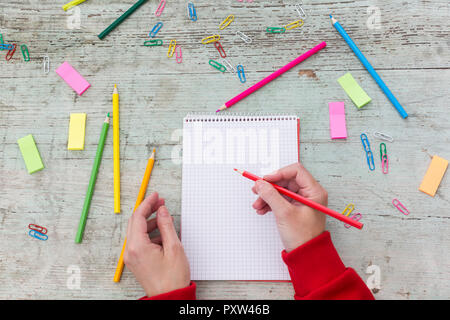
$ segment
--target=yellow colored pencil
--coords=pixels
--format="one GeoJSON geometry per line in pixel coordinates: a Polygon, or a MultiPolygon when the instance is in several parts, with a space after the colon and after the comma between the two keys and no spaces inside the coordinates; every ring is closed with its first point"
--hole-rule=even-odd
{"type": "Polygon", "coordinates": [[[73,7],[78,5],[86,1],[87,0],[76,0],[72,1],[66,4],[62,7],[64,11],[66,11],[73,7]]]}
{"type": "MultiPolygon", "coordinates": [[[[148,161],[145,173],[143,178],[138,196],[134,207],[133,212],[137,210],[137,209],[144,199],[150,178],[154,164],[155,158],[155,149],[154,149],[151,156],[148,161]]],[[[114,276],[114,282],[120,282],[121,276],[124,268],[124,264],[123,257],[126,246],[127,238],[126,240],[126,236],[124,242],[121,252],[114,276]]]]}
{"type": "Polygon", "coordinates": [[[114,164],[113,162],[114,172],[114,213],[120,213],[120,145],[119,122],[119,96],[116,84],[114,86],[113,99],[113,158],[114,164]]]}

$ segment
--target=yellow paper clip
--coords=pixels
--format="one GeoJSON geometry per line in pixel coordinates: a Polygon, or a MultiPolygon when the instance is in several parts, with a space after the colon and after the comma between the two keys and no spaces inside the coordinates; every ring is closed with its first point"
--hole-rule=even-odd
{"type": "Polygon", "coordinates": [[[203,39],[202,40],[202,44],[207,44],[219,41],[220,39],[220,35],[212,35],[214,36],[209,36],[203,39]]]}
{"type": "Polygon", "coordinates": [[[356,206],[352,203],[351,203],[347,205],[343,211],[342,214],[347,216],[347,218],[354,209],[355,207],[356,206]]]}
{"type": "Polygon", "coordinates": [[[304,22],[301,18],[300,20],[295,21],[286,25],[285,28],[287,30],[289,30],[303,26],[304,22]]]}
{"type": "Polygon", "coordinates": [[[229,26],[234,20],[235,19],[234,15],[230,15],[219,25],[219,29],[222,30],[229,26]]]}
{"type": "Polygon", "coordinates": [[[168,51],[167,55],[170,59],[174,54],[176,46],[176,40],[171,40],[168,51]]]}

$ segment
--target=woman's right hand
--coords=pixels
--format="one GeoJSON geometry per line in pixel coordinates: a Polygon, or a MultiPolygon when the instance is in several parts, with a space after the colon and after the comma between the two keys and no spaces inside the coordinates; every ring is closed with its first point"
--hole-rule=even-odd
{"type": "Polygon", "coordinates": [[[260,197],[253,203],[253,207],[259,215],[263,215],[270,211],[274,212],[279,232],[286,251],[289,252],[319,235],[325,230],[326,215],[321,212],[280,194],[269,182],[276,184],[311,200],[326,206],[328,205],[328,196],[327,192],[299,162],[278,170],[271,174],[264,176],[262,180],[256,181],[252,191],[260,197]]]}

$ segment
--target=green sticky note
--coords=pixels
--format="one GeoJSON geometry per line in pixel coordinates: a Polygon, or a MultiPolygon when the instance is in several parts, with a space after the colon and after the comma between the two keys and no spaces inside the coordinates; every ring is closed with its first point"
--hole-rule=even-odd
{"type": "Polygon", "coordinates": [[[358,84],[351,74],[348,73],[338,79],[339,83],[356,106],[359,108],[363,107],[371,101],[371,98],[367,94],[358,84]]]}
{"type": "Polygon", "coordinates": [[[17,141],[27,168],[28,172],[31,174],[38,171],[43,169],[44,165],[41,158],[33,137],[31,134],[21,138],[17,141]]]}

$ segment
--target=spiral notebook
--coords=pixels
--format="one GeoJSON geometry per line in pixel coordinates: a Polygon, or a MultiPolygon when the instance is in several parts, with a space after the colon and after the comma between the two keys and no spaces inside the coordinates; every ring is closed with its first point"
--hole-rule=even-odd
{"type": "Polygon", "coordinates": [[[192,280],[257,280],[270,281],[289,280],[288,270],[281,258],[283,248],[272,212],[262,216],[257,215],[251,204],[257,199],[251,190],[254,183],[235,172],[233,168],[243,169],[261,176],[299,160],[299,139],[300,123],[298,117],[293,115],[189,115],[184,119],[183,132],[182,212],[181,219],[181,239],[190,264],[192,280]]]}

